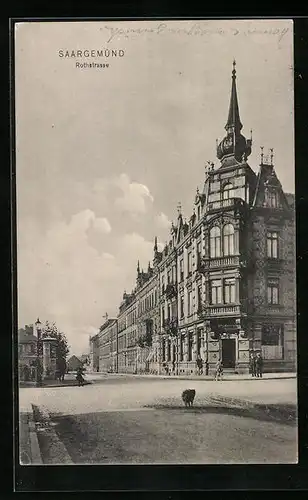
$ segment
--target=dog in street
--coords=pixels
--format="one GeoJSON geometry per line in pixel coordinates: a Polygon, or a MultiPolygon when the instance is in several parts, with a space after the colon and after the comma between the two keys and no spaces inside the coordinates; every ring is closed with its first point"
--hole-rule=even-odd
{"type": "Polygon", "coordinates": [[[193,406],[194,399],[196,394],[196,391],[193,389],[187,389],[183,391],[182,395],[182,399],[185,405],[185,407],[189,407],[193,406]]]}

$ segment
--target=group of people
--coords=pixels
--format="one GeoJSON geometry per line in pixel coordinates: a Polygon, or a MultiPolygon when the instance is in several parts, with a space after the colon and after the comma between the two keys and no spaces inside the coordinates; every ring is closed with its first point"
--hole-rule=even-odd
{"type": "MultiPolygon", "coordinates": [[[[260,353],[251,353],[250,362],[250,372],[253,377],[257,377],[262,378],[263,370],[263,359],[260,353]]],[[[198,376],[203,374],[208,375],[208,365],[207,361],[203,361],[200,355],[196,359],[197,370],[198,376]]],[[[216,381],[221,379],[223,375],[223,364],[221,359],[219,358],[215,366],[215,374],[214,378],[216,381]]],[[[168,366],[166,362],[164,362],[163,367],[165,370],[166,374],[170,374],[168,366]]],[[[175,372],[175,362],[173,359],[172,366],[172,372],[175,372]]]]}
{"type": "Polygon", "coordinates": [[[251,353],[250,362],[250,372],[252,376],[253,377],[257,377],[262,378],[263,370],[263,359],[260,353],[254,354],[256,353],[251,353]]]}

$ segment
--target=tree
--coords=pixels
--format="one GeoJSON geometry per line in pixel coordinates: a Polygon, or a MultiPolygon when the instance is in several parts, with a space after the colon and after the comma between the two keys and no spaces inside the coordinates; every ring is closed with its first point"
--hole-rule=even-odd
{"type": "Polygon", "coordinates": [[[47,320],[42,329],[42,338],[50,337],[54,338],[58,341],[57,344],[56,351],[57,363],[62,364],[66,359],[69,352],[69,348],[67,340],[65,335],[63,332],[59,331],[55,323],[49,323],[47,320]]]}
{"type": "Polygon", "coordinates": [[[25,325],[25,327],[24,328],[20,328],[18,331],[19,335],[20,333],[24,333],[28,335],[33,335],[33,324],[29,324],[31,325],[25,325]]]}

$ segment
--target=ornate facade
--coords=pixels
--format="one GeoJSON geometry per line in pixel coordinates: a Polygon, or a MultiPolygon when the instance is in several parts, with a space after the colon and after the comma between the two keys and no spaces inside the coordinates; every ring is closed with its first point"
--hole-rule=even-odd
{"type": "Polygon", "coordinates": [[[163,251],[159,252],[155,238],[153,266],[145,273],[137,267],[137,286],[130,295],[124,294],[118,318],[118,371],[131,372],[151,371],[155,373],[193,374],[197,371],[196,360],[201,357],[208,372],[212,372],[218,359],[222,360],[225,371],[248,373],[250,352],[262,352],[265,371],[296,370],[295,275],[295,227],[294,194],[285,194],[276,174],[273,162],[273,149],[267,157],[261,147],[261,160],[257,174],[247,163],[252,147],[252,138],[247,139],[242,135],[236,85],[236,71],[234,62],[230,103],[224,138],[216,145],[219,165],[210,164],[206,170],[202,189],[196,191],[193,214],[186,222],[179,206],[176,224],[171,226],[171,236],[163,251]]]}

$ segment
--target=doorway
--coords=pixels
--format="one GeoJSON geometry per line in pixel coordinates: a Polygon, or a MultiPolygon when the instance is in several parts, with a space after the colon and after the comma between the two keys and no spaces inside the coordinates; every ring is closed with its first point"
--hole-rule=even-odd
{"type": "Polygon", "coordinates": [[[222,342],[222,359],[223,367],[226,368],[235,368],[236,354],[236,346],[235,339],[223,339],[222,342]]]}

